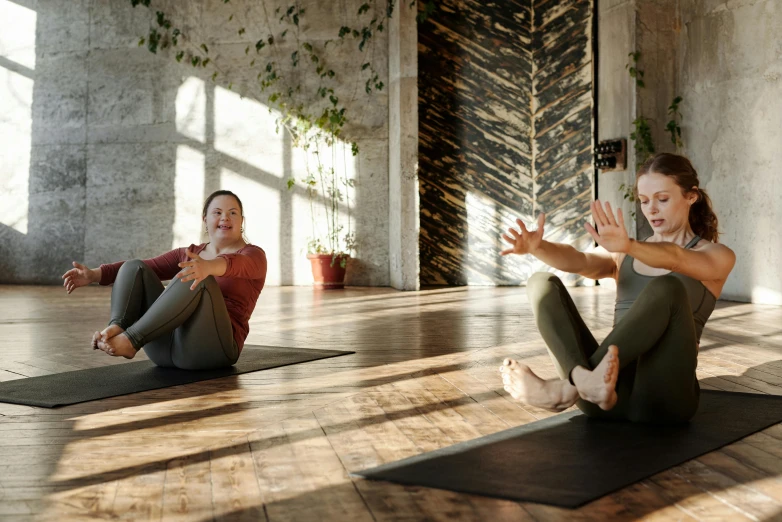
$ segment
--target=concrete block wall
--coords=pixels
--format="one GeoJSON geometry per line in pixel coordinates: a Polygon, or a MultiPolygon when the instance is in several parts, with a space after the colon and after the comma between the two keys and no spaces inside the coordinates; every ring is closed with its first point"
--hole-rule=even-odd
{"type": "MultiPolygon", "coordinates": [[[[78,0],[66,2],[3,2],[2,24],[15,20],[13,31],[6,27],[0,37],[0,151],[3,169],[0,181],[0,219],[0,283],[56,283],[73,259],[94,266],[103,262],[152,255],[200,241],[201,206],[205,196],[221,187],[237,191],[244,201],[249,240],[265,248],[270,259],[268,284],[310,284],[311,277],[304,249],[311,233],[310,206],[303,186],[287,191],[287,178],[305,178],[305,161],[316,161],[292,146],[289,136],[277,132],[257,85],[257,68],[250,67],[244,50],[265,18],[276,19],[275,8],[289,4],[244,1],[164,2],[156,5],[194,41],[208,43],[213,60],[220,63],[225,81],[210,82],[211,70],[177,64],[168,51],[153,55],[138,45],[138,37],[147,33],[155,12],[120,0],[78,0]],[[246,35],[238,35],[237,28],[246,23],[246,35]]],[[[336,152],[320,151],[326,165],[337,160],[357,182],[350,194],[359,250],[351,265],[349,284],[389,285],[388,170],[388,90],[365,96],[361,64],[370,60],[387,85],[388,32],[376,32],[374,48],[362,53],[352,38],[324,54],[338,72],[346,72],[336,91],[347,104],[346,140],[357,141],[361,151],[355,159],[338,146],[336,152]]],[[[321,45],[336,38],[341,25],[358,26],[358,1],[328,3],[311,0],[298,3],[307,10],[301,21],[301,35],[321,45]]],[[[276,56],[286,76],[300,74],[288,64],[297,42],[291,36],[277,45],[276,56]]],[[[301,77],[312,87],[312,77],[301,77]]]]}
{"type": "MultiPolygon", "coordinates": [[[[630,122],[641,114],[653,119],[653,136],[658,153],[676,151],[663,129],[669,118],[666,109],[675,95],[681,95],[683,153],[692,161],[720,219],[721,241],[737,252],[737,263],[723,290],[723,299],[782,305],[782,275],[775,261],[782,258],[782,192],[775,157],[782,143],[782,41],[777,34],[782,22],[782,4],[774,0],[724,2],[695,0],[599,0],[599,138],[630,137],[630,122]],[[646,88],[638,89],[625,70],[629,52],[641,51],[640,68],[645,71],[646,88]]],[[[626,214],[633,206],[620,198],[619,185],[635,181],[634,157],[629,157],[627,171],[598,175],[598,197],[621,205],[626,214]]],[[[639,223],[629,231],[642,238],[651,231],[638,210],[639,223]]]]}
{"type": "Polygon", "coordinates": [[[723,298],[769,304],[782,304],[782,272],[779,268],[782,252],[782,186],[778,156],[782,143],[782,39],[778,33],[782,23],[782,3],[776,0],[740,1],[729,2],[680,0],[682,30],[678,38],[678,90],[684,98],[682,109],[685,152],[698,170],[702,183],[711,197],[720,222],[721,240],[737,253],[737,263],[723,291],[723,298]]]}

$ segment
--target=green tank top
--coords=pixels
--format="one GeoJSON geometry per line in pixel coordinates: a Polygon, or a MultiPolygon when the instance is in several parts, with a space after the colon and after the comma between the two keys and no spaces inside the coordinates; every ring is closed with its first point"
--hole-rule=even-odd
{"type": "MultiPolygon", "coordinates": [[[[648,282],[658,276],[648,276],[637,273],[633,266],[634,258],[626,255],[620,267],[617,285],[617,291],[615,307],[614,326],[618,323],[637,298],[648,282]]],[[[695,323],[697,338],[700,339],[704,326],[716,306],[716,297],[699,281],[679,273],[671,272],[671,274],[682,281],[687,292],[695,323]]],[[[685,246],[686,250],[697,244],[701,237],[697,236],[685,246]]]]}

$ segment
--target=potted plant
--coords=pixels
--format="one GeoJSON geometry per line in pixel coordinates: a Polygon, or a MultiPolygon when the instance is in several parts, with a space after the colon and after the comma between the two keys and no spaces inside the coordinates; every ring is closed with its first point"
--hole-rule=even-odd
{"type": "MultiPolygon", "coordinates": [[[[356,184],[348,175],[347,162],[347,148],[349,144],[352,156],[358,155],[358,146],[354,143],[348,144],[338,139],[344,122],[344,109],[337,109],[336,100],[332,100],[332,109],[327,109],[318,119],[314,119],[293,112],[283,117],[287,128],[292,137],[292,144],[305,152],[305,176],[299,180],[306,188],[310,204],[311,232],[307,247],[307,257],[310,261],[315,287],[325,289],[343,289],[348,261],[356,246],[355,233],[352,226],[350,191],[356,184]],[[317,213],[314,202],[317,198],[324,202],[322,214],[317,213]],[[322,160],[323,150],[332,153],[328,163],[322,160]],[[346,210],[346,220],[340,220],[340,209],[346,210]]],[[[289,191],[296,186],[296,178],[290,178],[287,183],[289,191]]]]}

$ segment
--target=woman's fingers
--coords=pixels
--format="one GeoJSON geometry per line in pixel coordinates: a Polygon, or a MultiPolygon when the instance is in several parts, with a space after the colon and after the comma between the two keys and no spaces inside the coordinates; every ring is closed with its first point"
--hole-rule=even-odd
{"type": "Polygon", "coordinates": [[[600,245],[601,243],[600,236],[592,225],[588,223],[585,223],[585,228],[595,241],[596,242],[600,245]]]}
{"type": "Polygon", "coordinates": [[[621,211],[621,208],[617,210],[617,223],[621,228],[626,230],[625,227],[622,210],[621,211]]]}
{"type": "Polygon", "coordinates": [[[507,242],[513,245],[514,243],[515,245],[515,240],[510,237],[506,234],[502,234],[502,236],[501,237],[507,242]]]}
{"type": "Polygon", "coordinates": [[[609,202],[605,202],[605,214],[608,220],[608,223],[613,226],[617,225],[612,208],[609,202]]]}
{"type": "Polygon", "coordinates": [[[510,234],[514,239],[517,239],[522,236],[521,235],[517,230],[513,228],[509,228],[508,231],[510,234]]]}
{"type": "Polygon", "coordinates": [[[596,200],[593,204],[593,214],[596,218],[596,223],[598,227],[607,226],[609,223],[607,218],[604,212],[599,200],[596,200]]]}
{"type": "Polygon", "coordinates": [[[516,221],[516,222],[519,226],[521,230],[522,234],[527,234],[529,233],[527,228],[522,220],[517,218],[516,221]]]}
{"type": "Polygon", "coordinates": [[[544,213],[540,213],[538,217],[538,230],[541,231],[543,230],[545,222],[545,215],[544,213]]]}

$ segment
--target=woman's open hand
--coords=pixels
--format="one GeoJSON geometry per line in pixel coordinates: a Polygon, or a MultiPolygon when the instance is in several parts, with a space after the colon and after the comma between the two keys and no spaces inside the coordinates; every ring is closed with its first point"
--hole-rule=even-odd
{"type": "Polygon", "coordinates": [[[191,260],[177,264],[182,269],[177,276],[182,282],[193,281],[189,289],[194,290],[198,284],[211,274],[211,270],[212,266],[210,261],[202,259],[198,254],[192,253],[189,249],[185,252],[190,259],[191,260]]]}
{"type": "Polygon", "coordinates": [[[72,263],[74,267],[61,276],[64,281],[63,286],[65,287],[68,294],[77,288],[89,285],[90,283],[98,281],[95,271],[75,261],[72,263]]]}
{"type": "Polygon", "coordinates": [[[603,207],[598,199],[591,204],[592,216],[597,226],[597,230],[589,223],[585,223],[585,228],[599,245],[609,252],[626,253],[630,246],[630,239],[625,228],[622,211],[619,208],[615,216],[610,204],[607,201],[603,207]]]}
{"type": "Polygon", "coordinates": [[[513,253],[521,255],[533,253],[539,247],[543,237],[544,231],[545,216],[542,212],[538,217],[537,226],[537,230],[529,232],[522,220],[516,218],[516,223],[520,226],[521,233],[514,228],[508,228],[508,234],[502,234],[502,238],[507,242],[512,245],[512,248],[505,249],[499,253],[503,256],[513,253]]]}

